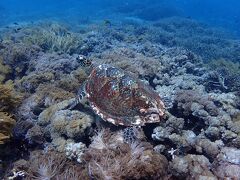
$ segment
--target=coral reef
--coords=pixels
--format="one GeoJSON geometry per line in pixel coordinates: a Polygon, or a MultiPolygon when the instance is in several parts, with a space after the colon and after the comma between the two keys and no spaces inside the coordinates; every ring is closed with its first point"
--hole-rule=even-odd
{"type": "Polygon", "coordinates": [[[168,163],[165,157],[161,155],[154,152],[150,144],[146,142],[141,142],[135,141],[129,144],[124,143],[121,133],[113,134],[111,132],[104,130],[106,131],[99,131],[97,135],[93,137],[93,140],[90,146],[85,155],[85,159],[88,163],[88,170],[91,176],[97,179],[162,179],[167,178],[167,171],[168,163]]]}
{"type": "Polygon", "coordinates": [[[211,70],[213,70],[212,74],[209,77],[208,75],[209,80],[208,84],[210,85],[209,89],[220,89],[224,92],[232,92],[237,91],[239,94],[240,84],[240,64],[237,62],[235,63],[231,61],[223,59],[219,59],[217,60],[213,60],[207,65],[209,65],[211,70]]]}
{"type": "Polygon", "coordinates": [[[0,84],[0,111],[12,112],[13,111],[15,107],[19,105],[21,101],[21,96],[16,93],[14,89],[12,84],[10,83],[6,84],[0,84]]]}
{"type": "Polygon", "coordinates": [[[44,133],[51,137],[53,140],[53,144],[60,152],[64,152],[64,149],[70,141],[71,141],[78,140],[76,141],[84,140],[85,134],[88,130],[89,132],[91,128],[91,126],[94,122],[94,118],[90,115],[86,113],[80,111],[67,109],[72,102],[74,102],[74,99],[69,99],[71,100],[66,100],[59,103],[53,105],[41,112],[37,121],[37,122],[40,126],[44,128],[44,133]]]}
{"type": "Polygon", "coordinates": [[[237,179],[240,177],[240,158],[239,160],[240,154],[240,150],[235,148],[224,147],[218,155],[213,164],[214,168],[213,171],[218,178],[222,179],[226,178],[237,179]]]}
{"type": "MultiPolygon", "coordinates": [[[[25,173],[25,179],[29,180],[32,179],[68,179],[72,180],[81,178],[82,179],[89,179],[87,172],[83,167],[79,165],[75,165],[75,164],[68,161],[64,154],[53,151],[43,152],[45,151],[32,151],[28,160],[21,159],[14,163],[14,167],[15,171],[21,171],[25,173]]],[[[11,174],[10,171],[9,174],[11,174]]]]}
{"type": "Polygon", "coordinates": [[[84,144],[80,142],[81,143],[67,143],[65,148],[66,154],[66,156],[70,159],[76,159],[77,161],[77,162],[81,163],[82,161],[82,157],[86,148],[85,144],[84,144]]]}
{"type": "Polygon", "coordinates": [[[4,65],[3,60],[0,56],[0,83],[1,83],[6,79],[6,75],[7,76],[11,73],[11,69],[8,65],[4,65]]]}
{"type": "Polygon", "coordinates": [[[12,133],[12,130],[15,124],[15,121],[11,114],[8,114],[13,112],[13,111],[20,102],[20,96],[16,96],[18,95],[14,94],[14,90],[12,86],[8,84],[5,85],[1,84],[0,85],[0,144],[2,144],[7,140],[9,140],[12,133]]]}
{"type": "Polygon", "coordinates": [[[5,141],[9,140],[12,133],[12,130],[15,124],[15,120],[9,115],[7,113],[1,112],[0,112],[0,144],[4,144],[5,141]]]}
{"type": "Polygon", "coordinates": [[[19,31],[15,33],[15,37],[17,37],[15,40],[27,45],[38,45],[43,51],[52,52],[68,53],[69,54],[77,53],[82,44],[81,38],[79,35],[68,30],[68,28],[62,24],[60,24],[56,22],[42,22],[37,25],[24,27],[19,31]]]}
{"type": "Polygon", "coordinates": [[[194,20],[185,18],[177,17],[172,17],[170,18],[166,18],[160,21],[153,24],[154,27],[150,28],[151,35],[149,37],[153,42],[157,42],[171,47],[176,46],[180,46],[190,50],[199,55],[207,62],[212,59],[224,58],[232,61],[239,62],[239,40],[232,39],[232,37],[227,36],[224,32],[209,27],[194,20]],[[188,36],[185,35],[188,34],[188,36]]]}
{"type": "Polygon", "coordinates": [[[217,180],[217,179],[209,169],[209,168],[211,165],[207,158],[201,155],[190,155],[189,153],[189,155],[182,157],[176,157],[171,163],[171,171],[172,171],[174,176],[179,178],[188,179],[206,179],[217,180]]]}
{"type": "MultiPolygon", "coordinates": [[[[210,179],[239,178],[240,123],[239,62],[239,41],[219,31],[210,28],[191,19],[178,17],[164,18],[159,14],[157,22],[147,22],[136,17],[126,17],[121,23],[110,20],[91,22],[76,26],[72,24],[68,27],[59,23],[51,22],[31,23],[5,28],[0,37],[0,152],[0,178],[51,179],[210,179]],[[153,88],[160,96],[166,107],[166,111],[160,122],[142,127],[117,127],[110,123],[105,122],[90,109],[88,102],[73,107],[75,96],[81,85],[88,77],[90,68],[85,66],[81,60],[83,54],[89,59],[95,67],[102,64],[109,64],[123,69],[153,88]],[[22,99],[17,93],[22,92],[22,99]],[[8,142],[12,136],[13,141],[8,142]]],[[[142,7],[142,12],[128,12],[146,18],[152,18],[143,13],[152,7],[142,7]]],[[[126,112],[115,112],[119,115],[126,112]]]]}

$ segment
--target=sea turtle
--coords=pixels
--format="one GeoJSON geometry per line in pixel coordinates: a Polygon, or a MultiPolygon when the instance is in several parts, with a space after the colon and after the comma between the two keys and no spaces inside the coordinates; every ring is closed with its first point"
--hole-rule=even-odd
{"type": "MultiPolygon", "coordinates": [[[[74,106],[79,103],[83,102],[87,100],[94,112],[98,115],[104,120],[116,125],[133,126],[143,126],[147,123],[154,123],[159,122],[164,114],[165,108],[163,103],[158,93],[156,93],[153,89],[136,78],[135,78],[129,73],[119,68],[107,64],[103,64],[92,68],[90,75],[84,83],[83,83],[78,92],[74,106]]],[[[79,59],[83,65],[90,66],[89,60],[82,56],[79,56],[79,59]]]]}

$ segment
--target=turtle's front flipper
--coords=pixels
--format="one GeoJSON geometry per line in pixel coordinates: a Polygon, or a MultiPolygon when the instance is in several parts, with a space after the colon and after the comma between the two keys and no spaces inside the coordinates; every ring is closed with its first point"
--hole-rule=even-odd
{"type": "Polygon", "coordinates": [[[86,101],[87,101],[86,97],[85,88],[86,82],[84,82],[80,87],[76,97],[75,96],[75,100],[69,105],[69,109],[73,109],[74,108],[79,104],[85,105],[86,101]]]}

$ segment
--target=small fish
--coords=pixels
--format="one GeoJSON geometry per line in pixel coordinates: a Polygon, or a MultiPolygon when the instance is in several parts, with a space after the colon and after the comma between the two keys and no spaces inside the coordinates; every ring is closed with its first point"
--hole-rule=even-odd
{"type": "Polygon", "coordinates": [[[111,21],[106,19],[105,21],[104,19],[104,25],[109,26],[113,25],[112,24],[111,21]]]}

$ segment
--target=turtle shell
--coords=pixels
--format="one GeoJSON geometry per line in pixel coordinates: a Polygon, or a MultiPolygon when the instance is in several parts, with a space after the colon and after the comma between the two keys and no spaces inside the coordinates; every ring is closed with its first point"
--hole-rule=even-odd
{"type": "Polygon", "coordinates": [[[85,90],[87,98],[93,110],[104,120],[112,123],[116,125],[123,125],[128,126],[137,125],[142,126],[148,123],[152,123],[159,122],[164,113],[164,105],[161,100],[159,95],[152,89],[139,80],[135,78],[128,73],[121,69],[108,65],[103,64],[93,69],[85,85],[85,90]]]}

